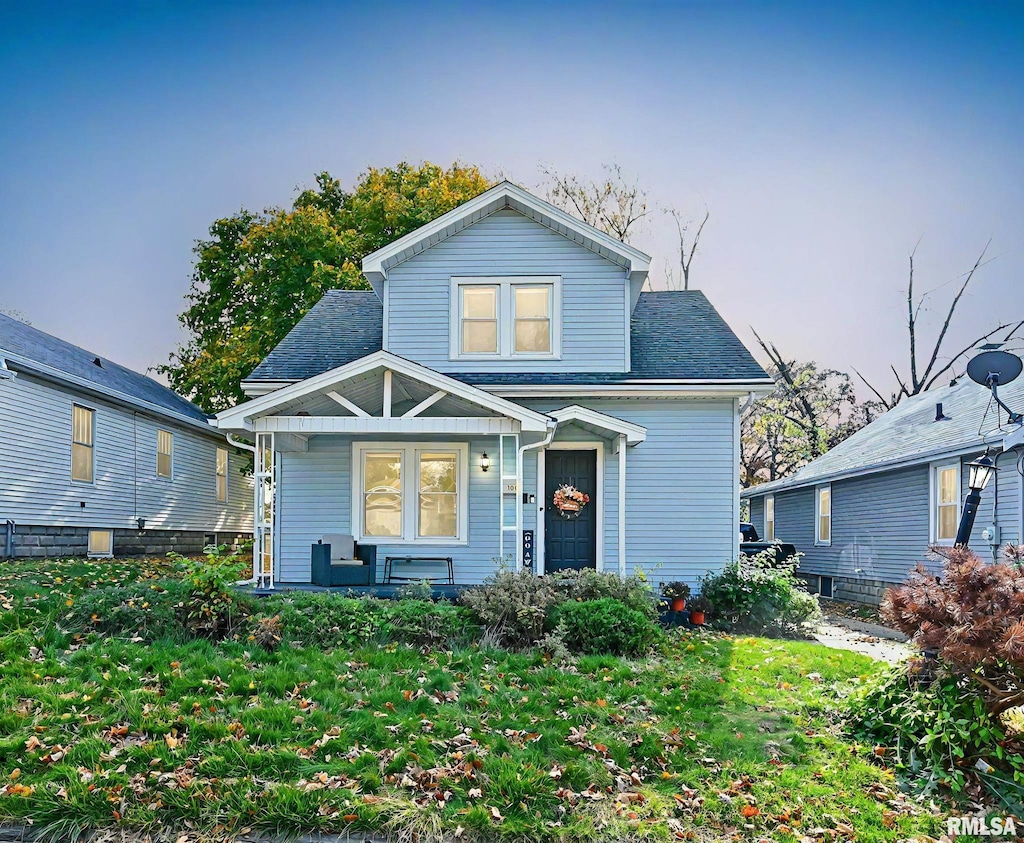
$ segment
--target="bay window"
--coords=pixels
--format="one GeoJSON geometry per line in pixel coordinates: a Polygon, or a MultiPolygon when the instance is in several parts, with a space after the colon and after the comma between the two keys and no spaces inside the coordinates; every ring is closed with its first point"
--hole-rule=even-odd
{"type": "Polygon", "coordinates": [[[353,525],[361,541],[392,544],[411,543],[465,543],[467,536],[468,445],[448,443],[396,444],[388,443],[357,443],[353,446],[354,492],[353,525]]]}

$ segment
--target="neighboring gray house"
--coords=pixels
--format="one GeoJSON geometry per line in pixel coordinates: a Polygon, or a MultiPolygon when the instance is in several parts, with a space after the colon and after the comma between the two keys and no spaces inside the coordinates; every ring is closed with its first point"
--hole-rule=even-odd
{"type": "Polygon", "coordinates": [[[0,314],[0,553],[9,556],[136,555],[174,551],[195,552],[211,541],[231,543],[251,536],[253,491],[248,457],[231,446],[199,408],[155,381],[6,316],[0,314]]]}
{"type": "MultiPolygon", "coordinates": [[[[788,478],[743,490],[742,497],[750,503],[750,519],[764,538],[791,542],[805,554],[799,569],[823,595],[876,604],[888,586],[902,582],[919,561],[939,568],[937,561],[926,558],[930,545],[953,545],[967,488],[967,464],[991,446],[1000,470],[983,494],[970,546],[985,557],[998,554],[999,545],[1022,542],[1024,516],[1021,472],[1024,448],[1021,425],[1007,425],[1006,415],[992,402],[989,390],[964,377],[958,383],[906,399],[857,433],[788,478]]],[[[1000,397],[1015,411],[1024,411],[1024,378],[1000,389],[1000,397]]]]}
{"type": "Polygon", "coordinates": [[[770,379],[699,291],[642,293],[651,258],[508,183],[501,184],[364,259],[363,269],[373,291],[335,291],[326,295],[242,384],[251,400],[216,416],[220,429],[257,439],[257,575],[265,582],[310,582],[312,544],[331,534],[348,534],[376,549],[378,583],[385,577],[388,557],[416,557],[408,571],[447,579],[447,557],[457,584],[479,583],[502,563],[544,571],[588,567],[625,574],[642,567],[655,582],[696,578],[738,556],[738,491],[739,415],[748,400],[773,388],[770,379]],[[555,505],[555,493],[568,484],[590,497],[581,510],[555,505]]]}

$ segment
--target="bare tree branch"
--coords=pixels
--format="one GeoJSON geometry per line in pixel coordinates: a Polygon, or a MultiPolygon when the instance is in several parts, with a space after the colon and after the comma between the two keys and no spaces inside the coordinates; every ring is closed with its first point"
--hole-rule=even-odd
{"type": "MultiPolygon", "coordinates": [[[[971,342],[949,360],[947,364],[936,372],[926,384],[922,388],[922,392],[930,388],[966,354],[996,333],[1008,327],[1011,323],[1006,323],[995,328],[971,342]]],[[[1021,322],[1011,331],[1003,341],[1008,341],[1013,335],[1024,323],[1021,322]]]]}
{"type": "Polygon", "coordinates": [[[684,223],[680,212],[674,207],[663,208],[664,212],[672,217],[677,229],[679,262],[683,283],[683,290],[689,290],[689,281],[692,262],[698,248],[701,235],[710,217],[710,210],[705,205],[705,213],[698,226],[692,242],[688,248],[686,240],[689,222],[684,223]]]}
{"type": "Polygon", "coordinates": [[[887,399],[860,373],[855,367],[853,370],[861,380],[878,398],[886,409],[892,409],[896,402],[892,399],[887,399]]]}

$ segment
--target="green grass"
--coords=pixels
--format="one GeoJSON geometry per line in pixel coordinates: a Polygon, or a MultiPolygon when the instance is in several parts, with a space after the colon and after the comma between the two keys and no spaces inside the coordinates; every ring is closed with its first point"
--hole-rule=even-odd
{"type": "Polygon", "coordinates": [[[219,835],[250,829],[284,834],[349,829],[418,833],[422,841],[442,838],[523,840],[824,839],[891,840],[939,832],[942,818],[919,809],[899,792],[892,775],[869,760],[870,751],[844,741],[833,708],[837,691],[877,669],[864,657],[810,643],[679,633],[662,654],[638,661],[586,656],[572,666],[549,665],[540,656],[481,650],[419,652],[404,646],[325,652],[310,648],[265,652],[243,641],[140,644],[60,628],[69,606],[88,588],[168,575],[165,563],[64,561],[7,563],[0,586],[0,820],[33,820],[36,828],[66,837],[88,828],[116,826],[150,832],[187,827],[219,835]]]}

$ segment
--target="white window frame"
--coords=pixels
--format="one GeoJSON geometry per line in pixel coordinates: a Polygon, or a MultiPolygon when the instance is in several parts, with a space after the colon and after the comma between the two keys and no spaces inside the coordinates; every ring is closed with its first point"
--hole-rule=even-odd
{"type": "Polygon", "coordinates": [[[764,541],[774,541],[775,535],[775,495],[766,495],[764,499],[764,541]],[[771,511],[771,519],[769,519],[769,508],[771,511]],[[771,528],[769,531],[769,524],[771,524],[771,528]]]}
{"type": "Polygon", "coordinates": [[[228,503],[230,493],[228,480],[230,465],[230,455],[227,448],[217,447],[215,450],[215,498],[219,504],[224,505],[228,503]],[[220,478],[224,477],[224,495],[222,499],[220,496],[220,478]],[[224,454],[224,470],[223,475],[220,470],[221,454],[224,454]]]}
{"type": "Polygon", "coordinates": [[[438,546],[467,545],[469,541],[468,526],[469,492],[469,444],[462,442],[376,442],[353,442],[352,455],[351,522],[357,541],[380,545],[423,546],[427,545],[438,546]],[[457,537],[418,537],[419,523],[419,458],[421,453],[452,453],[457,455],[457,537]],[[401,453],[402,511],[402,535],[394,537],[364,535],[363,512],[363,470],[365,453],[401,453]]]}
{"type": "Polygon", "coordinates": [[[450,282],[450,360],[484,360],[507,359],[534,360],[561,360],[561,320],[562,279],[559,275],[525,276],[452,276],[450,282]],[[461,288],[474,285],[490,286],[498,288],[496,307],[498,349],[496,353],[463,353],[461,349],[462,339],[462,303],[461,288]],[[550,320],[551,340],[549,352],[515,352],[515,287],[529,287],[550,286],[550,320]]]}
{"type": "Polygon", "coordinates": [[[72,484],[95,485],[96,479],[96,408],[74,402],[72,406],[72,432],[70,454],[71,459],[69,472],[72,484]],[[91,444],[86,445],[75,440],[74,423],[76,409],[90,413],[91,430],[90,432],[91,444]],[[76,446],[90,448],[90,479],[86,480],[74,477],[74,451],[76,446]]]}
{"type": "Polygon", "coordinates": [[[156,435],[156,447],[155,451],[156,469],[156,475],[158,479],[163,480],[173,481],[174,473],[174,432],[158,427],[156,435]],[[169,459],[169,467],[167,475],[160,472],[160,457],[162,453],[160,450],[160,444],[161,434],[165,434],[169,438],[170,446],[170,450],[166,455],[169,459]]]}
{"type": "Polygon", "coordinates": [[[815,490],[815,546],[822,546],[826,547],[831,546],[834,533],[834,502],[832,490],[832,483],[816,485],[815,490]],[[821,493],[828,490],[829,508],[828,514],[829,524],[829,535],[828,539],[822,539],[821,534],[821,519],[823,515],[821,508],[821,493]]]}
{"type": "Polygon", "coordinates": [[[113,556],[113,529],[95,528],[89,529],[87,539],[87,554],[88,558],[109,558],[113,556]],[[98,534],[101,533],[106,533],[109,539],[106,550],[92,550],[93,540],[93,534],[98,534]]]}
{"type": "Polygon", "coordinates": [[[962,469],[960,460],[933,463],[930,467],[929,498],[929,539],[931,544],[943,546],[951,546],[955,544],[955,535],[948,539],[939,539],[937,535],[938,529],[939,488],[941,472],[948,469],[954,469],[956,473],[955,491],[956,521],[958,526],[961,517],[963,504],[961,491],[962,475],[962,469]]]}

